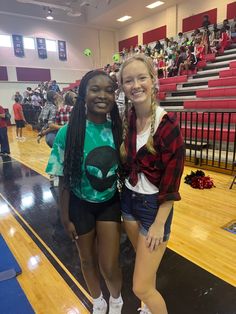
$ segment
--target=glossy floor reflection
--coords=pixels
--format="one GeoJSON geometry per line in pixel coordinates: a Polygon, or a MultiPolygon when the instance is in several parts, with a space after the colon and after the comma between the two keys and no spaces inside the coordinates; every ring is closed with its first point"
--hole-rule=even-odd
{"type": "MultiPolygon", "coordinates": [[[[57,203],[58,193],[57,189],[50,189],[50,185],[47,179],[20,163],[8,157],[0,157],[0,192],[6,200],[10,203],[54,253],[58,258],[75,277],[81,285],[85,288],[85,283],[80,269],[78,257],[76,249],[72,242],[67,238],[61,225],[59,219],[57,203]]],[[[159,270],[159,279],[158,286],[167,303],[170,314],[236,314],[236,292],[235,288],[199,267],[172,251],[167,250],[159,270]]],[[[122,293],[124,298],[124,314],[131,314],[136,313],[139,303],[132,293],[132,278],[134,255],[132,248],[124,233],[121,240],[121,262],[124,279],[123,289],[122,293]]],[[[16,217],[21,224],[38,245],[54,266],[63,277],[79,298],[83,298],[88,307],[92,307],[90,303],[57,262],[24,223],[20,219],[16,217]]]]}

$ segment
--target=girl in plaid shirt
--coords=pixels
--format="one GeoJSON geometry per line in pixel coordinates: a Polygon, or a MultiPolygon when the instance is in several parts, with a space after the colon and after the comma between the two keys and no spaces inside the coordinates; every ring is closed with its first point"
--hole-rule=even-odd
{"type": "Polygon", "coordinates": [[[126,111],[124,123],[123,140],[121,147],[121,155],[124,165],[126,176],[124,187],[121,195],[122,213],[127,234],[136,252],[136,257],[133,282],[133,291],[140,300],[144,302],[144,307],[140,309],[140,314],[167,314],[167,308],[164,300],[161,295],[156,289],[156,274],[167,245],[170,234],[170,230],[173,212],[173,202],[180,200],[179,187],[184,165],[184,145],[178,124],[174,116],[165,112],[157,103],[155,86],[156,80],[156,74],[151,59],[140,54],[125,61],[122,66],[120,73],[120,80],[127,99],[132,103],[131,109],[126,111]]]}

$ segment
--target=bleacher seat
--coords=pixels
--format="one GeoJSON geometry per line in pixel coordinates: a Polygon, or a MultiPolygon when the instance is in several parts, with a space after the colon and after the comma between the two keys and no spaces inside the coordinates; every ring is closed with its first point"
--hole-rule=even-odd
{"type": "Polygon", "coordinates": [[[232,77],[222,78],[211,80],[209,81],[208,84],[209,87],[213,87],[230,86],[236,86],[236,76],[232,77]]]}
{"type": "Polygon", "coordinates": [[[196,92],[196,96],[201,98],[205,98],[222,97],[232,96],[236,96],[236,88],[218,88],[214,89],[198,90],[196,92]]]}
{"type": "Polygon", "coordinates": [[[189,100],[184,102],[184,109],[226,109],[236,109],[236,99],[226,99],[218,100],[214,99],[211,99],[207,100],[189,100]]]}

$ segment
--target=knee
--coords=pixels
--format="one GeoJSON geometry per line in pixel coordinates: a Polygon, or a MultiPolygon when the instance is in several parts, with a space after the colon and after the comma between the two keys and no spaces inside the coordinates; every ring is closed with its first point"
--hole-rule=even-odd
{"type": "Polygon", "coordinates": [[[150,287],[143,282],[139,280],[134,280],[133,285],[133,291],[136,296],[141,300],[143,301],[147,300],[152,293],[154,288],[150,287]]]}

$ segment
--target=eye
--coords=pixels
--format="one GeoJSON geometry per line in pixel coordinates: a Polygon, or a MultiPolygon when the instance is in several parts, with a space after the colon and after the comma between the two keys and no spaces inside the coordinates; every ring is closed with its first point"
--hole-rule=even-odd
{"type": "Polygon", "coordinates": [[[114,91],[114,88],[112,87],[108,87],[106,90],[106,92],[111,93],[115,92],[114,91]]]}
{"type": "Polygon", "coordinates": [[[123,82],[126,84],[128,84],[132,82],[132,80],[130,79],[128,79],[123,82]]]}

